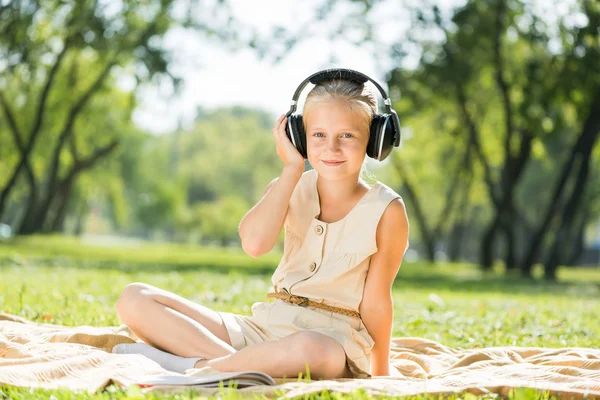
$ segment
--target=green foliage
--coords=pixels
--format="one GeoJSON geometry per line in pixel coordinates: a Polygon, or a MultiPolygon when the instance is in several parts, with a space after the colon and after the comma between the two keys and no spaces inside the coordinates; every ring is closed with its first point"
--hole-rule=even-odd
{"type": "MultiPolygon", "coordinates": [[[[211,192],[214,196],[235,195],[251,201],[260,199],[267,183],[277,175],[281,163],[276,154],[270,126],[276,119],[261,111],[234,106],[234,107],[217,109],[202,117],[190,131],[182,133],[177,143],[180,173],[188,179],[192,188],[196,185],[202,185],[205,192],[211,192]]],[[[205,200],[205,198],[192,196],[188,199],[192,203],[205,200]]]]}
{"type": "Polygon", "coordinates": [[[219,241],[223,244],[227,244],[228,240],[236,236],[237,230],[241,219],[252,205],[248,204],[244,199],[237,196],[230,196],[221,198],[214,202],[204,203],[200,203],[194,208],[195,216],[191,224],[197,223],[200,231],[211,238],[219,241]]]}
{"type": "MultiPolygon", "coordinates": [[[[265,112],[235,105],[213,110],[199,109],[192,127],[161,136],[152,136],[135,128],[131,120],[139,87],[166,83],[176,89],[179,82],[169,66],[172,57],[163,50],[163,35],[175,26],[194,27],[223,41],[236,35],[216,30],[207,12],[177,13],[172,0],[153,2],[124,1],[112,6],[101,2],[52,0],[27,4],[7,0],[2,7],[0,50],[0,90],[18,118],[16,124],[23,139],[29,138],[35,127],[37,108],[54,65],[59,65],[44,110],[40,133],[29,160],[37,181],[38,203],[52,191],[52,159],[58,150],[58,180],[64,179],[79,162],[115,140],[120,145],[104,159],[79,174],[71,189],[65,222],[59,230],[74,234],[86,231],[162,238],[184,242],[237,243],[237,226],[245,212],[261,198],[266,184],[281,172],[271,132],[274,117],[265,112]],[[74,120],[73,132],[61,147],[57,143],[72,110],[106,69],[107,73],[74,120]]],[[[549,183],[554,181],[588,111],[590,99],[599,82],[600,44],[598,37],[599,13],[597,1],[579,0],[548,15],[526,1],[470,1],[446,12],[429,2],[407,8],[412,24],[406,37],[390,47],[395,63],[388,75],[388,86],[403,125],[403,146],[385,164],[375,167],[377,178],[405,196],[411,218],[411,245],[420,250],[419,232],[440,227],[435,242],[449,242],[462,223],[470,226],[462,242],[470,259],[478,250],[481,234],[494,212],[484,164],[488,164],[492,183],[499,188],[511,159],[520,153],[525,131],[532,131],[531,156],[515,190],[515,199],[521,236],[526,238],[543,215],[549,199],[549,183]],[[513,138],[504,151],[507,140],[506,111],[498,81],[499,68],[508,86],[508,97],[514,121],[513,138]],[[477,126],[481,155],[468,145],[470,134],[459,99],[461,92],[465,100],[464,108],[477,126]],[[413,203],[405,195],[407,177],[412,180],[416,196],[422,200],[424,226],[416,223],[413,203]],[[446,207],[453,187],[466,194],[466,206],[448,213],[446,207]],[[417,55],[417,67],[405,67],[407,54],[417,55]],[[498,9],[506,5],[500,19],[498,9]]],[[[4,187],[19,159],[19,151],[6,118],[0,118],[0,190],[4,187]]],[[[17,228],[24,218],[32,191],[22,171],[1,219],[17,228]]],[[[363,41],[373,40],[373,30],[363,17],[373,11],[377,2],[348,1],[351,5],[337,32],[343,36],[352,26],[364,34],[363,41]]],[[[600,191],[587,190],[581,217],[594,221],[600,214],[600,191]]],[[[588,188],[598,187],[598,150],[594,152],[588,188]]],[[[324,20],[334,8],[336,2],[327,2],[315,12],[324,20]]],[[[45,228],[56,218],[58,200],[54,198],[45,228]]],[[[277,27],[280,37],[295,43],[283,28],[277,27]]],[[[228,11],[227,2],[218,2],[216,10],[228,11]]],[[[255,35],[250,46],[263,46],[255,35]]],[[[195,11],[206,11],[199,2],[195,11]]]]}
{"type": "MultiPolygon", "coordinates": [[[[227,5],[222,1],[215,5],[191,4],[175,9],[173,1],[124,1],[117,4],[89,1],[49,1],[23,4],[18,1],[7,1],[1,6],[0,69],[0,158],[0,217],[8,220],[18,232],[27,233],[55,230],[81,232],[85,216],[94,213],[109,221],[109,228],[147,236],[156,231],[173,231],[181,222],[185,206],[185,185],[177,178],[173,178],[173,161],[159,139],[153,140],[133,127],[132,113],[137,104],[137,88],[153,84],[168,85],[176,91],[181,81],[168,67],[171,57],[161,42],[167,31],[176,26],[195,28],[199,33],[220,34],[219,30],[205,19],[228,14],[227,5]],[[31,165],[33,178],[25,182],[23,174],[31,165]],[[195,12],[185,12],[187,6],[195,12]],[[156,168],[165,168],[157,174],[156,168]]],[[[221,42],[237,40],[237,34],[231,34],[221,42]]],[[[234,22],[230,17],[220,28],[225,29],[234,22]]]]}
{"type": "MultiPolygon", "coordinates": [[[[18,156],[13,158],[1,180],[0,218],[4,215],[7,197],[23,218],[13,224],[20,233],[28,233],[60,229],[69,203],[82,214],[90,187],[75,187],[82,171],[89,170],[114,150],[122,137],[131,132],[131,115],[136,103],[133,94],[138,85],[160,76],[172,77],[167,68],[168,56],[160,45],[160,39],[176,21],[171,14],[172,1],[148,2],[143,3],[126,1],[115,7],[92,1],[51,1],[24,3],[9,0],[2,7],[0,53],[4,61],[0,66],[0,100],[4,119],[11,122],[0,126],[1,138],[11,137],[18,156]],[[15,178],[31,167],[33,175],[28,175],[26,192],[15,178]],[[136,82],[125,89],[120,89],[118,81],[136,82]]],[[[105,184],[111,178],[104,175],[97,184],[105,184]]],[[[118,185],[108,183],[115,191],[118,185]]],[[[173,76],[172,82],[176,85],[178,80],[173,76]]]]}
{"type": "MultiPolygon", "coordinates": [[[[533,4],[520,1],[477,1],[473,0],[447,13],[432,3],[410,7],[412,23],[405,40],[394,45],[392,51],[398,64],[390,74],[390,93],[402,92],[402,99],[395,106],[401,116],[406,135],[402,151],[395,153],[395,161],[404,165],[404,171],[394,178],[399,184],[408,178],[412,180],[427,222],[431,225],[440,217],[451,218],[444,236],[449,241],[452,225],[467,215],[472,227],[467,243],[478,243],[482,236],[478,227],[484,226],[495,213],[490,192],[503,193],[514,188],[518,218],[512,220],[521,236],[518,252],[524,251],[527,239],[544,215],[552,194],[551,190],[588,115],[595,112],[591,107],[591,102],[600,85],[600,57],[599,20],[597,2],[583,0],[545,14],[533,4]],[[468,187],[468,208],[459,213],[443,214],[452,186],[468,187]],[[404,66],[409,54],[420,58],[416,68],[404,66]],[[523,175],[516,179],[519,159],[525,153],[523,175]],[[469,144],[473,132],[471,126],[477,132],[478,144],[469,144]],[[463,162],[465,151],[470,151],[468,163],[463,162]],[[527,143],[529,134],[532,138],[530,156],[527,143]]],[[[598,159],[596,153],[587,187],[591,188],[598,185],[598,159]]],[[[577,212],[583,214],[591,202],[598,204],[600,197],[592,194],[577,212]]],[[[599,214],[586,214],[592,223],[599,214]]],[[[409,201],[409,215],[414,215],[413,204],[409,201]]]]}
{"type": "Polygon", "coordinates": [[[177,186],[164,182],[159,183],[155,182],[151,182],[146,191],[138,194],[138,201],[136,207],[136,217],[143,226],[150,229],[159,227],[163,227],[167,228],[174,225],[173,215],[174,217],[179,205],[183,200],[182,193],[177,190],[177,186]]]}
{"type": "Polygon", "coordinates": [[[201,112],[195,124],[190,130],[167,135],[159,140],[163,143],[162,149],[168,148],[172,170],[183,182],[179,189],[186,194],[187,206],[180,229],[185,233],[201,237],[204,242],[217,241],[221,243],[238,242],[237,229],[242,217],[261,197],[267,184],[280,173],[281,163],[275,152],[271,129],[271,124],[274,119],[268,113],[237,106],[201,112]]]}
{"type": "MultiPolygon", "coordinates": [[[[128,126],[121,127],[121,144],[114,157],[104,163],[104,168],[91,171],[79,181],[72,201],[83,206],[87,212],[92,209],[109,224],[98,233],[116,231],[125,234],[146,237],[158,236],[185,242],[198,242],[239,243],[237,229],[242,217],[262,195],[265,187],[280,171],[281,166],[274,149],[270,124],[273,117],[266,113],[241,107],[232,107],[200,112],[192,129],[154,137],[128,126]]],[[[73,229],[75,220],[79,217],[79,209],[73,205],[67,228],[73,229]]]]}

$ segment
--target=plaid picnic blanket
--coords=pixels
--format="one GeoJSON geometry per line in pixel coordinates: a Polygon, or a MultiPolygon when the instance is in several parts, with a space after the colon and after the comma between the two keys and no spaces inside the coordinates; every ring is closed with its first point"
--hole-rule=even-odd
{"type": "MultiPolygon", "coordinates": [[[[497,393],[505,396],[513,388],[532,388],[549,391],[553,395],[560,395],[564,398],[600,398],[600,349],[588,348],[545,348],[508,346],[457,350],[427,339],[410,337],[391,339],[390,376],[365,379],[346,379],[311,381],[285,381],[276,379],[277,386],[261,386],[245,388],[239,391],[267,394],[282,390],[287,398],[327,390],[349,393],[359,388],[373,394],[407,395],[424,394],[446,394],[467,391],[474,394],[497,393]]],[[[152,360],[140,355],[111,354],[112,347],[119,343],[134,343],[137,339],[125,325],[119,327],[65,326],[32,322],[17,316],[0,313],[0,385],[43,388],[66,388],[77,391],[96,392],[113,383],[124,387],[154,375],[176,374],[165,370],[152,360]]],[[[211,394],[219,389],[200,388],[201,393],[211,394]]],[[[143,390],[183,390],[186,388],[157,388],[143,390]]],[[[190,375],[202,370],[189,370],[190,375]]]]}

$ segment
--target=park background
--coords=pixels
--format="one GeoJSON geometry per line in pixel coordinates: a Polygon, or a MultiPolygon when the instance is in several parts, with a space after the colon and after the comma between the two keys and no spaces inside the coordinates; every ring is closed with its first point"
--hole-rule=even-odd
{"type": "Polygon", "coordinates": [[[394,285],[395,336],[422,336],[457,347],[505,344],[552,346],[598,346],[600,327],[593,311],[599,309],[600,265],[600,3],[592,0],[487,0],[406,2],[385,0],[239,1],[148,0],[0,1],[0,310],[40,321],[65,324],[119,324],[113,306],[124,285],[140,279],[216,309],[247,313],[252,302],[262,300],[282,251],[283,234],[272,252],[255,260],[242,252],[237,229],[242,216],[260,199],[266,184],[282,172],[271,130],[278,115],[287,111],[294,90],[305,77],[320,69],[339,67],[356,69],[376,79],[388,90],[402,125],[402,143],[383,164],[369,160],[367,182],[382,181],[404,197],[410,222],[410,246],[394,285]]]}

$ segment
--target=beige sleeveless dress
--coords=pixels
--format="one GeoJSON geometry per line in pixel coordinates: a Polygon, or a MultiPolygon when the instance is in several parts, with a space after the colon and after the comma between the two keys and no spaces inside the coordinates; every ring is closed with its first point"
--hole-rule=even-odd
{"type": "MultiPolygon", "coordinates": [[[[273,291],[284,291],[330,305],[358,311],[361,302],[371,255],[377,251],[376,240],[376,230],[381,216],[391,201],[400,196],[385,184],[377,181],[364,196],[343,219],[332,223],[324,223],[316,218],[321,214],[317,188],[317,173],[314,169],[303,173],[292,195],[285,224],[284,254],[272,277],[273,291]]],[[[332,337],[344,347],[349,368],[355,378],[370,377],[370,355],[374,342],[361,319],[315,308],[302,307],[277,299],[272,302],[257,302],[252,305],[252,317],[225,312],[219,312],[226,326],[234,348],[238,350],[249,345],[266,341],[274,341],[299,331],[313,331],[332,337]]]]}

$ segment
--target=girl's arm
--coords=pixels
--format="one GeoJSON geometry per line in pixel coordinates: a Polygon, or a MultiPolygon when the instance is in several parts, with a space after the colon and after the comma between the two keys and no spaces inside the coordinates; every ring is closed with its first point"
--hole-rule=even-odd
{"type": "Polygon", "coordinates": [[[255,258],[267,253],[273,248],[282,229],[286,217],[289,204],[293,191],[303,173],[304,166],[285,165],[279,177],[269,183],[261,200],[243,217],[239,226],[239,233],[241,240],[243,250],[249,255],[255,258]]]}
{"type": "Polygon", "coordinates": [[[376,376],[389,375],[389,356],[393,317],[392,285],[400,266],[403,257],[408,245],[409,226],[404,205],[401,199],[396,199],[387,207],[378,225],[376,237],[378,251],[371,257],[370,266],[367,275],[363,297],[359,310],[364,324],[375,343],[371,355],[371,375],[376,376]]]}
{"type": "Polygon", "coordinates": [[[277,120],[272,130],[276,145],[277,154],[284,164],[283,170],[279,177],[269,183],[261,200],[243,217],[238,229],[243,250],[249,255],[256,258],[268,252],[273,248],[282,229],[286,217],[289,204],[293,192],[304,171],[304,158],[292,144],[286,133],[287,117],[283,113],[277,120]]]}

